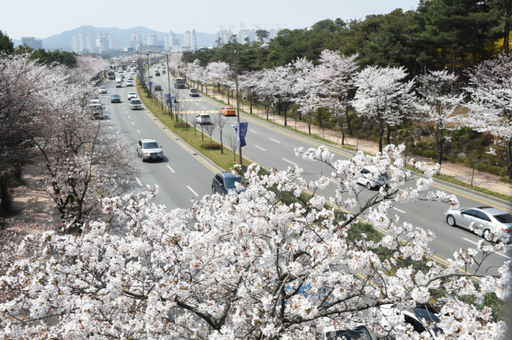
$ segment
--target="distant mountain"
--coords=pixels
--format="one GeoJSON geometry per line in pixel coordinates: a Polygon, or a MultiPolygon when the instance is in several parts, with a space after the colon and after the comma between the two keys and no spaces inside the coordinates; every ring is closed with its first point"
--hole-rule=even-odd
{"type": "MultiPolygon", "coordinates": [[[[128,47],[131,39],[132,33],[137,32],[145,39],[152,32],[156,33],[159,40],[164,40],[164,38],[168,32],[161,32],[149,29],[141,26],[128,29],[119,29],[114,27],[106,28],[98,28],[91,26],[82,26],[73,30],[66,31],[60,34],[51,36],[42,40],[44,49],[49,50],[61,49],[67,51],[72,51],[71,40],[72,36],[80,32],[91,34],[96,38],[96,34],[103,32],[116,34],[117,42],[119,48],[128,47]]],[[[202,46],[213,46],[215,38],[215,34],[200,33],[196,32],[196,43],[198,48],[202,46]]],[[[183,34],[175,33],[177,39],[183,40],[183,34]]],[[[21,44],[21,40],[12,40],[15,45],[21,44]]]]}

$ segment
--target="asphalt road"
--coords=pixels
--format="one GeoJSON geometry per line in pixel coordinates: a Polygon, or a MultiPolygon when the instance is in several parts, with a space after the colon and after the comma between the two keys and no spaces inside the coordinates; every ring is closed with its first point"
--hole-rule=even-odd
{"type": "MultiPolygon", "coordinates": [[[[126,95],[132,88],[110,89],[114,81],[107,81],[108,93],[119,93],[125,102],[121,104],[108,104],[112,121],[134,142],[140,137],[153,137],[162,145],[166,158],[163,163],[141,163],[142,173],[139,179],[142,185],[159,185],[162,193],[154,200],[160,204],[164,204],[170,209],[176,206],[183,207],[190,206],[190,201],[210,192],[211,179],[217,170],[207,166],[188,150],[181,147],[168,131],[159,126],[150,115],[143,111],[131,111],[127,105],[126,95]]],[[[332,146],[279,127],[254,117],[241,114],[241,121],[250,122],[246,140],[248,145],[243,148],[243,155],[251,161],[257,163],[266,168],[284,169],[296,165],[304,170],[303,177],[307,180],[316,180],[320,174],[330,174],[332,169],[321,163],[310,163],[295,155],[294,149],[298,147],[309,148],[324,145],[340,159],[352,157],[352,152],[332,146]]],[[[436,238],[431,244],[431,248],[438,260],[445,263],[457,249],[472,247],[479,241],[480,237],[468,231],[447,226],[442,213],[449,208],[443,203],[418,201],[405,204],[396,203],[392,212],[398,216],[400,222],[405,221],[422,228],[429,229],[435,233],[436,238]]],[[[462,207],[489,205],[510,211],[510,203],[440,181],[436,181],[433,189],[456,193],[462,207]]],[[[189,97],[187,88],[176,92],[179,102],[179,110],[185,113],[186,118],[190,123],[198,112],[207,113],[213,118],[219,115],[220,104],[202,95],[198,98],[189,97]]],[[[486,262],[485,269],[493,274],[505,261],[510,259],[510,254],[493,254],[486,262]]],[[[229,134],[234,134],[230,124],[237,121],[237,117],[225,117],[226,121],[223,134],[225,143],[229,134]]],[[[159,84],[167,92],[167,75],[150,78],[154,85],[159,84]]],[[[328,198],[334,193],[334,184],[317,193],[328,198]]],[[[361,196],[363,200],[377,193],[361,186],[361,196]]],[[[213,138],[220,141],[220,136],[218,126],[213,133],[213,138]]],[[[154,75],[155,66],[149,72],[154,75]]]]}

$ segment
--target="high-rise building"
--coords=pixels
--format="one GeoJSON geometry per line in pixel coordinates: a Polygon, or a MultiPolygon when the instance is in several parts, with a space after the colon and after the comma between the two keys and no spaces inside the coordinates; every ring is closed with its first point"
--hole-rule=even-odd
{"type": "Polygon", "coordinates": [[[112,50],[116,50],[117,48],[117,39],[115,34],[104,32],[102,32],[97,35],[96,44],[99,53],[108,53],[112,50]]]}
{"type": "Polygon", "coordinates": [[[42,49],[43,47],[42,40],[38,39],[36,39],[33,37],[22,37],[21,39],[22,45],[25,45],[31,48],[36,50],[38,49],[42,49]]]}
{"type": "Polygon", "coordinates": [[[166,51],[170,51],[174,48],[173,47],[177,45],[176,42],[176,37],[175,35],[171,30],[166,36],[164,39],[164,47],[166,51]]]}
{"type": "Polygon", "coordinates": [[[133,33],[132,34],[132,41],[136,41],[138,43],[142,43],[143,41],[141,34],[136,31],[133,33]]]}
{"type": "Polygon", "coordinates": [[[191,32],[187,30],[184,34],[184,42],[182,46],[182,50],[189,51],[195,51],[196,49],[196,37],[195,30],[192,30],[191,32]]]}
{"type": "Polygon", "coordinates": [[[221,46],[225,44],[229,43],[230,39],[232,38],[233,34],[231,30],[227,30],[223,29],[216,33],[215,42],[215,43],[220,45],[221,46]]]}
{"type": "Polygon", "coordinates": [[[95,51],[95,47],[93,35],[82,32],[80,32],[72,36],[72,46],[73,52],[80,53],[94,53],[95,51]]]}
{"type": "Polygon", "coordinates": [[[109,33],[107,37],[110,50],[116,50],[118,49],[117,44],[117,38],[115,34],[111,33],[109,33]]]}
{"type": "Polygon", "coordinates": [[[255,30],[241,29],[238,34],[238,42],[242,44],[255,42],[256,38],[255,30]]]}
{"type": "Polygon", "coordinates": [[[156,33],[152,32],[150,32],[147,39],[147,45],[157,45],[158,43],[158,38],[156,33]]]}

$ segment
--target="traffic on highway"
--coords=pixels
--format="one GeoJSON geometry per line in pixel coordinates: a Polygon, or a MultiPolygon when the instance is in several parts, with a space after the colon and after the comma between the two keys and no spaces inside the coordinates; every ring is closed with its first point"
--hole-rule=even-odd
{"type": "MultiPolygon", "coordinates": [[[[106,93],[99,93],[100,99],[108,108],[108,119],[120,130],[133,145],[133,154],[136,158],[138,154],[136,143],[144,139],[152,139],[157,143],[163,153],[161,162],[140,162],[141,174],[133,180],[137,183],[138,190],[147,186],[158,186],[159,192],[154,203],[165,205],[168,209],[190,207],[192,201],[212,192],[212,178],[222,170],[183,143],[162,124],[145,108],[141,110],[130,109],[130,100],[139,100],[138,97],[128,99],[128,94],[135,91],[135,87],[116,87],[116,80],[105,80],[106,93]],[[107,99],[114,94],[120,95],[121,103],[111,103],[107,99]]],[[[241,120],[248,123],[247,144],[244,148],[244,157],[268,169],[275,167],[280,170],[295,166],[304,169],[303,176],[308,181],[316,180],[322,173],[331,173],[332,167],[318,162],[312,163],[295,155],[295,149],[301,147],[305,149],[325,146],[339,159],[347,159],[353,157],[354,153],[302,135],[267,122],[258,118],[241,113],[241,120]]],[[[429,202],[427,211],[422,196],[418,202],[403,204],[396,202],[392,210],[398,220],[433,231],[436,237],[431,246],[435,259],[441,262],[452,256],[454,251],[460,248],[475,247],[482,238],[474,233],[456,225],[449,225],[444,216],[449,206],[443,203],[429,202]]],[[[175,113],[181,114],[189,123],[201,115],[209,116],[212,125],[220,116],[226,120],[224,136],[234,133],[230,125],[237,122],[237,116],[220,112],[227,109],[196,90],[192,91],[181,83],[175,88],[176,82],[167,78],[168,73],[161,75],[165,67],[153,65],[146,74],[152,75],[153,89],[158,86],[166,93],[174,94],[180,101],[174,106],[175,113]]],[[[508,202],[461,188],[447,183],[435,181],[434,189],[456,194],[462,207],[492,206],[510,213],[508,202]]],[[[363,201],[378,194],[378,186],[384,183],[370,183],[362,178],[360,196],[363,201]]],[[[486,261],[491,273],[510,258],[509,254],[494,253],[486,261]]],[[[335,185],[331,184],[316,193],[328,198],[334,194],[335,185]]],[[[219,141],[220,135],[217,126],[211,137],[219,141]]]]}

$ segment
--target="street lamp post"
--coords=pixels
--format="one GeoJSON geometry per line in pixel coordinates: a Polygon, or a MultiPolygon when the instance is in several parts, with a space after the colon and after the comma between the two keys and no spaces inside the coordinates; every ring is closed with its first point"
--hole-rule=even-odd
{"type": "Polygon", "coordinates": [[[167,72],[166,70],[168,81],[169,100],[168,102],[169,114],[172,118],[172,100],[170,84],[169,65],[169,53],[164,54],[166,55],[166,64],[167,72]]]}
{"type": "MultiPolygon", "coordinates": [[[[234,51],[235,63],[234,62],[235,70],[235,81],[236,103],[237,121],[238,127],[238,131],[239,153],[239,158],[240,166],[242,166],[243,165],[242,160],[243,162],[242,151],[241,129],[240,122],[240,113],[239,106],[240,108],[239,99],[238,74],[238,56],[239,52],[235,49],[234,51]]],[[[247,50],[242,51],[242,52],[246,52],[258,49],[268,49],[270,45],[266,44],[264,44],[260,46],[259,47],[247,50]]]]}
{"type": "Polygon", "coordinates": [[[149,56],[150,52],[148,51],[146,51],[147,59],[147,82],[146,87],[148,91],[148,95],[151,99],[151,95],[149,83],[149,68],[150,70],[149,56]]]}

